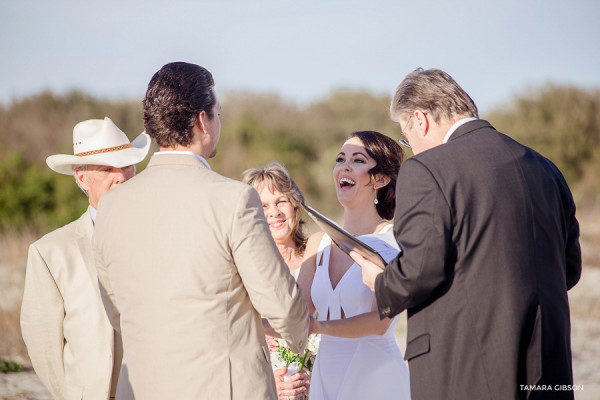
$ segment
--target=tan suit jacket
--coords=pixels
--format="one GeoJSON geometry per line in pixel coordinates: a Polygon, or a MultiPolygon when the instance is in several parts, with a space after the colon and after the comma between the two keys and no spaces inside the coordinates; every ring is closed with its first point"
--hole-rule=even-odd
{"type": "Polygon", "coordinates": [[[147,168],[127,183],[103,196],[100,203],[94,241],[100,278],[121,314],[110,319],[116,324],[120,323],[129,370],[129,379],[136,398],[142,400],[167,399],[276,399],[276,392],[261,320],[261,313],[297,352],[304,348],[308,332],[308,312],[298,287],[272,240],[257,192],[251,187],[224,177],[210,170],[194,155],[161,154],[153,156],[147,168]]]}
{"type": "Polygon", "coordinates": [[[120,336],[115,334],[104,309],[100,295],[92,247],[93,224],[88,210],[77,220],[48,234],[30,246],[29,251],[21,313],[21,330],[34,368],[38,376],[56,399],[93,399],[104,400],[114,395],[122,354],[120,336]]]}

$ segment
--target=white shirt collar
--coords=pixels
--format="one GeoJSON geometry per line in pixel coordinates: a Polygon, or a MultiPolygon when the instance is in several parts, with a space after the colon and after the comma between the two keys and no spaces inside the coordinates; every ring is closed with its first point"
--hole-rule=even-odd
{"type": "Polygon", "coordinates": [[[89,205],[88,208],[93,224],[95,225],[95,220],[97,215],[97,211],[93,206],[89,205]]]}
{"type": "Polygon", "coordinates": [[[180,154],[193,155],[199,159],[210,171],[212,169],[211,168],[205,158],[191,151],[172,151],[166,150],[168,151],[163,151],[155,152],[154,155],[169,154],[180,154]]]}
{"type": "Polygon", "coordinates": [[[461,119],[454,123],[450,129],[449,129],[444,138],[442,143],[447,143],[451,136],[456,130],[459,127],[468,122],[473,121],[479,119],[475,117],[468,117],[470,118],[465,118],[461,119]]]}

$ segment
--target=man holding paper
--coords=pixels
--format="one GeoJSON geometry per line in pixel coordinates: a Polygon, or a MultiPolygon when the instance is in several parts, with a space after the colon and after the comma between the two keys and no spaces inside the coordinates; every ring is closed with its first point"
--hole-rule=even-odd
{"type": "Polygon", "coordinates": [[[383,271],[356,253],[352,256],[362,267],[363,281],[375,292],[380,316],[390,318],[408,309],[408,333],[405,357],[410,363],[412,399],[573,398],[573,391],[543,391],[544,386],[573,385],[570,342],[570,320],[567,291],[578,282],[581,271],[578,222],[575,217],[575,206],[569,189],[559,170],[546,158],[495,130],[487,121],[479,120],[476,106],[465,91],[444,71],[418,69],[407,76],[397,89],[391,105],[391,118],[398,122],[404,136],[400,142],[411,146],[415,155],[402,165],[398,178],[394,232],[402,252],[383,271]]]}

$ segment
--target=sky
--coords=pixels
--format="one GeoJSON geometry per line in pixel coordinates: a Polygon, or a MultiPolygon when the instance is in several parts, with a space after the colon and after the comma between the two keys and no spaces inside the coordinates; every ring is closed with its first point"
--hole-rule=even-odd
{"type": "Polygon", "coordinates": [[[600,0],[394,0],[214,0],[208,1],[160,0],[52,0],[0,0],[0,104],[4,105],[47,89],[59,94],[75,88],[104,99],[141,99],[152,75],[164,64],[174,61],[185,61],[202,65],[213,73],[218,93],[235,90],[276,93],[301,105],[324,98],[333,88],[369,89],[372,93],[391,95],[406,74],[418,67],[444,69],[470,94],[482,112],[507,103],[517,94],[524,94],[549,82],[575,85],[582,88],[600,88],[600,0]]]}

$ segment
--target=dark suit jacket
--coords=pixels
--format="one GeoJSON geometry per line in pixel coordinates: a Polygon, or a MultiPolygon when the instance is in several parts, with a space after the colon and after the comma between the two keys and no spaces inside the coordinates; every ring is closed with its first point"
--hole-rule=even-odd
{"type": "Polygon", "coordinates": [[[478,120],[464,124],[455,131],[448,142],[410,158],[401,167],[397,184],[397,201],[394,229],[397,240],[403,251],[376,280],[376,296],[381,317],[391,317],[408,308],[408,333],[405,357],[410,363],[412,399],[509,399],[542,396],[546,398],[573,398],[571,391],[531,391],[519,385],[572,385],[570,337],[570,319],[567,291],[579,281],[581,270],[578,222],[575,217],[575,206],[569,189],[559,170],[546,158],[497,131],[486,121],[478,120]]]}

